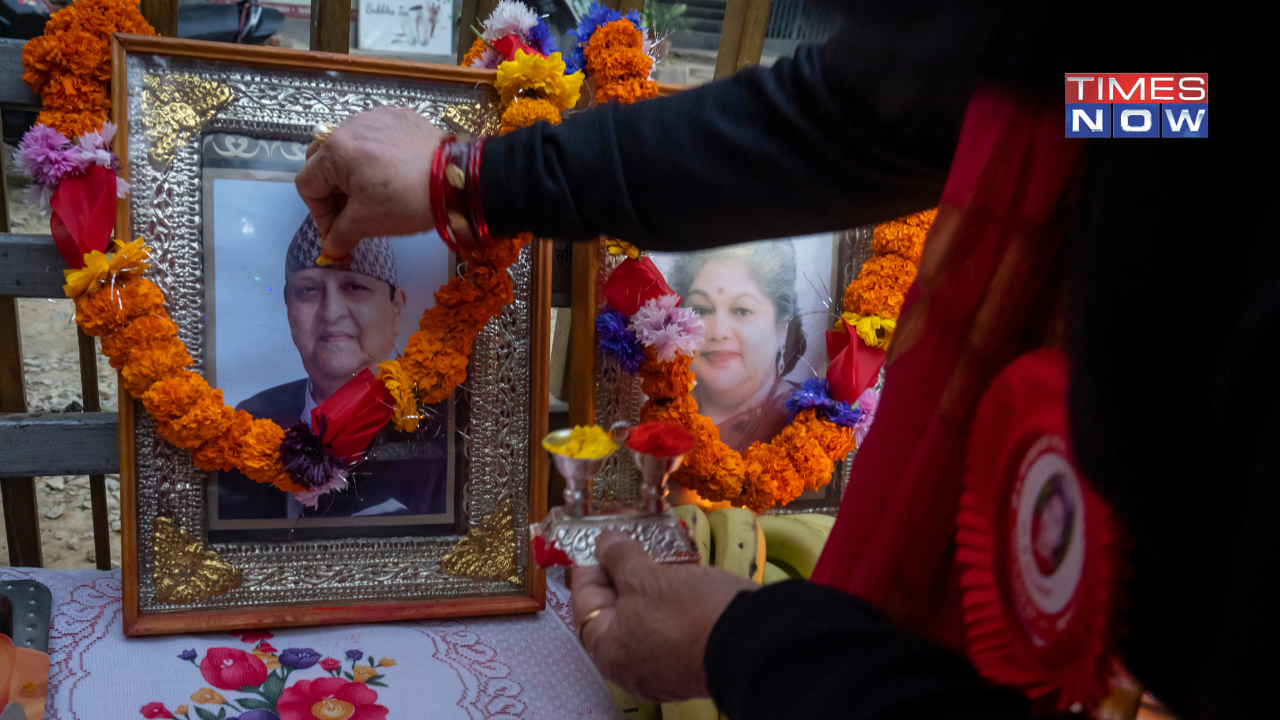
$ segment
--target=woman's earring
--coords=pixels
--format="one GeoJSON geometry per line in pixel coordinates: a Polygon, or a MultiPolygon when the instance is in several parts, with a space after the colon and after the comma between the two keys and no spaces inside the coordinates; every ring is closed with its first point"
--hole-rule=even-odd
{"type": "Polygon", "coordinates": [[[783,375],[785,369],[784,360],[784,349],[780,347],[777,353],[776,360],[776,364],[777,368],[776,371],[779,376],[783,375]]]}

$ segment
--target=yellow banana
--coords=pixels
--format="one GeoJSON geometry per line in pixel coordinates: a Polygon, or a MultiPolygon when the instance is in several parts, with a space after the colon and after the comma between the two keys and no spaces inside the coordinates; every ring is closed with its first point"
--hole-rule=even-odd
{"type": "Polygon", "coordinates": [[[710,698],[697,698],[674,703],[661,703],[662,720],[718,720],[720,713],[710,698]]]}
{"type": "Polygon", "coordinates": [[[663,715],[659,704],[653,703],[643,703],[637,700],[624,690],[606,679],[606,688],[611,698],[624,717],[630,720],[662,720],[663,715]]]}
{"type": "Polygon", "coordinates": [[[830,533],[835,523],[835,517],[823,514],[812,514],[802,513],[788,516],[814,525],[824,530],[825,532],[830,533]]]}
{"type": "Polygon", "coordinates": [[[762,535],[754,513],[744,508],[725,508],[712,513],[708,519],[714,544],[714,565],[738,576],[758,582],[763,579],[764,561],[762,535]]]}
{"type": "Polygon", "coordinates": [[[691,504],[676,506],[673,510],[679,519],[683,520],[700,553],[700,565],[705,566],[710,565],[712,558],[711,532],[707,516],[697,505],[691,504]]]}
{"type": "Polygon", "coordinates": [[[765,537],[768,558],[776,558],[786,563],[799,572],[804,579],[809,579],[824,545],[828,534],[813,524],[794,519],[795,516],[761,516],[758,521],[765,537]]]}
{"type": "Polygon", "coordinates": [[[790,576],[780,567],[771,562],[766,562],[764,571],[762,584],[766,586],[779,582],[789,580],[790,576]]]}

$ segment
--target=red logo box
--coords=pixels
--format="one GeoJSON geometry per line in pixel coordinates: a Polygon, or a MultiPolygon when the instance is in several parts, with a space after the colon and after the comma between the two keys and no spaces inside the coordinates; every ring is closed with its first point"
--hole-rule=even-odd
{"type": "Polygon", "coordinates": [[[1096,103],[1133,104],[1148,104],[1152,103],[1175,104],[1187,103],[1208,104],[1207,90],[1208,78],[1207,73],[1065,73],[1065,102],[1069,104],[1096,103]]]}

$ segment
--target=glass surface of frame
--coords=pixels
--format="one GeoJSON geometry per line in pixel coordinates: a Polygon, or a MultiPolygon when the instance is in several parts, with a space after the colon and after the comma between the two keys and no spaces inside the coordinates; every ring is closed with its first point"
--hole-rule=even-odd
{"type": "MultiPolygon", "coordinates": [[[[515,300],[488,323],[475,342],[467,381],[450,399],[430,408],[419,433],[380,432],[369,451],[378,460],[352,476],[359,494],[309,511],[278,490],[194,467],[190,454],[161,440],[139,402],[122,403],[122,485],[125,490],[124,562],[127,634],[533,611],[544,605],[544,577],[528,558],[528,525],[545,511],[545,460],[530,439],[546,432],[546,335],[549,310],[549,244],[539,241],[526,248],[511,269],[515,300]],[[169,522],[242,576],[238,588],[176,603],[157,599],[155,577],[174,563],[163,531],[169,522]],[[440,561],[469,538],[473,573],[445,573],[440,561]],[[497,559],[512,570],[501,578],[482,571],[497,559]]],[[[284,425],[305,415],[323,381],[314,346],[318,311],[302,300],[296,256],[306,212],[291,184],[317,122],[336,125],[354,113],[384,105],[412,108],[446,131],[479,135],[494,130],[496,105],[491,72],[384,60],[323,57],[304,52],[120,35],[113,44],[119,153],[133,188],[118,236],[146,238],[154,264],[147,276],[165,292],[167,310],[195,362],[192,368],[225,393],[224,402],[284,425]]],[[[395,357],[437,290],[457,269],[436,235],[381,240],[381,268],[351,280],[370,291],[367,312],[372,333],[340,327],[365,355],[395,357]]]]}
{"type": "MultiPolygon", "coordinates": [[[[674,291],[702,316],[707,327],[703,348],[691,367],[698,382],[693,392],[701,411],[716,423],[725,442],[741,453],[754,441],[769,442],[786,424],[785,399],[807,378],[825,376],[827,364],[825,333],[840,316],[844,289],[857,275],[863,262],[870,257],[871,226],[847,231],[761,241],[686,253],[651,253],[651,257],[674,291]]],[[[596,422],[606,427],[620,420],[636,422],[645,399],[638,379],[624,374],[613,360],[597,350],[595,402],[596,422]]],[[[838,509],[852,456],[836,464],[833,481],[817,491],[809,491],[772,513],[815,512],[833,513],[838,509]]],[[[607,463],[593,490],[597,500],[636,500],[638,477],[629,463],[607,463]]],[[[625,255],[609,255],[602,247],[596,297],[603,310],[603,284],[625,255]]],[[[682,502],[678,491],[668,498],[674,505],[682,502]]]]}

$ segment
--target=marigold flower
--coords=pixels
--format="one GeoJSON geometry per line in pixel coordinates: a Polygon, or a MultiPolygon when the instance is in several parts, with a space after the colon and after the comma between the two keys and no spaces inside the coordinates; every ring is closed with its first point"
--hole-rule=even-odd
{"type": "Polygon", "coordinates": [[[140,397],[148,414],[159,423],[168,423],[180,418],[214,392],[209,386],[203,376],[194,372],[186,371],[174,374],[159,380],[151,386],[149,390],[140,397]]]}
{"type": "Polygon", "coordinates": [[[129,355],[128,361],[121,370],[121,377],[126,387],[135,398],[141,396],[157,381],[184,369],[193,362],[181,340],[173,336],[154,339],[147,343],[135,346],[129,355]]]}
{"type": "Polygon", "coordinates": [[[559,111],[550,101],[539,98],[518,99],[510,103],[503,112],[501,118],[502,128],[500,133],[504,135],[515,130],[530,126],[539,121],[546,121],[553,125],[561,123],[562,119],[559,111]]]}
{"type": "Polygon", "coordinates": [[[157,431],[162,438],[178,447],[191,451],[195,450],[207,441],[220,436],[231,427],[235,419],[235,410],[223,403],[222,389],[217,389],[206,395],[195,404],[186,414],[171,422],[158,424],[157,431]]]}
{"type": "Polygon", "coordinates": [[[460,65],[464,67],[471,67],[475,66],[475,62],[483,55],[487,47],[480,38],[476,38],[461,61],[460,65]]]}
{"type": "Polygon", "coordinates": [[[566,75],[564,62],[559,51],[545,57],[537,54],[517,50],[513,59],[502,63],[497,68],[494,86],[501,96],[503,103],[511,103],[525,93],[534,92],[538,98],[545,99],[558,110],[567,110],[577,104],[584,77],[580,71],[566,75]]]}
{"type": "Polygon", "coordinates": [[[611,101],[616,101],[622,104],[629,104],[658,96],[658,88],[656,82],[641,78],[626,78],[614,82],[598,86],[596,94],[597,103],[605,103],[611,101]]]}
{"type": "Polygon", "coordinates": [[[908,217],[880,224],[873,230],[872,252],[878,255],[899,255],[914,265],[919,264],[926,235],[936,215],[936,209],[921,212],[908,217]]]}
{"type": "Polygon", "coordinates": [[[49,126],[69,137],[78,137],[99,130],[104,122],[110,119],[109,113],[105,110],[90,112],[68,112],[46,109],[37,115],[37,123],[44,124],[49,126]]]}
{"type": "Polygon", "coordinates": [[[896,319],[900,313],[906,294],[915,278],[917,267],[907,259],[897,255],[873,256],[864,263],[858,277],[847,289],[844,297],[845,309],[863,316],[876,315],[888,319],[896,319]]]}
{"type": "Polygon", "coordinates": [[[117,283],[96,293],[89,294],[76,299],[77,323],[87,334],[96,337],[110,335],[137,317],[154,314],[163,309],[164,295],[152,282],[144,278],[133,278],[117,283]]]}
{"type": "Polygon", "coordinates": [[[176,336],[177,328],[162,307],[159,312],[137,318],[121,330],[109,336],[102,338],[102,352],[114,369],[119,370],[126,364],[132,351],[137,347],[164,338],[176,336]]]}
{"type": "Polygon", "coordinates": [[[232,425],[220,435],[209,439],[193,453],[193,460],[197,467],[208,471],[236,469],[241,447],[241,440],[251,429],[254,419],[248,412],[242,410],[235,411],[232,425]]]}

